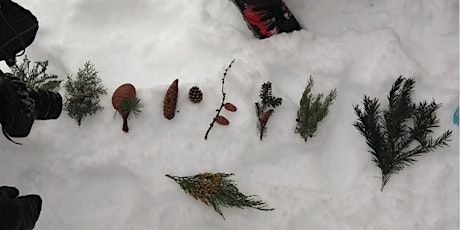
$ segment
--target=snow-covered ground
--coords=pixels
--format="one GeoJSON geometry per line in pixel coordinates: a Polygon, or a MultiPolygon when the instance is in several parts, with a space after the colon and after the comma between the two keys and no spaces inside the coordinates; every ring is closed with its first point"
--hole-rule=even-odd
{"type": "Polygon", "coordinates": [[[101,100],[105,110],[83,120],[81,127],[64,112],[57,121],[36,121],[29,137],[17,140],[24,144],[20,147],[0,137],[0,180],[2,185],[16,186],[24,194],[41,194],[44,204],[36,229],[96,230],[153,229],[225,230],[308,229],[368,230],[373,229],[413,230],[458,229],[459,225],[459,145],[458,126],[453,125],[452,116],[459,103],[459,0],[324,0],[318,1],[284,0],[305,30],[261,40],[254,39],[236,7],[226,0],[68,0],[47,0],[35,1],[17,0],[38,17],[41,26],[35,41],[25,52],[31,60],[50,60],[49,71],[65,79],[67,75],[74,75],[88,59],[94,64],[109,93],[101,100]],[[417,162],[391,178],[384,191],[380,193],[380,170],[372,162],[364,137],[351,125],[357,119],[352,106],[361,104],[364,94],[379,98],[384,107],[392,83],[399,75],[416,78],[414,101],[434,99],[443,105],[438,112],[440,123],[435,136],[448,129],[454,130],[450,146],[419,157],[417,162]],[[213,210],[184,193],[178,185],[163,175],[194,175],[202,172],[218,172],[235,173],[234,179],[243,194],[256,194],[276,211],[266,212],[250,209],[223,209],[225,221],[213,210]],[[314,77],[316,93],[336,88],[339,94],[327,117],[320,125],[316,136],[306,143],[295,131],[297,111],[301,95],[310,75],[314,77]],[[140,116],[129,121],[130,133],[121,132],[122,119],[114,116],[110,95],[122,83],[133,83],[145,106],[140,116]],[[262,142],[258,138],[254,108],[260,87],[266,80],[273,83],[273,95],[284,99],[268,122],[268,133],[262,142]],[[221,80],[224,70],[235,57],[235,62],[228,73],[225,85],[227,100],[239,107],[236,113],[222,112],[230,121],[229,127],[214,126],[206,142],[203,137],[221,101],[221,80]],[[162,115],[163,98],[167,88],[177,77],[179,81],[178,112],[173,120],[166,120],[162,115]],[[196,84],[205,94],[201,104],[192,104],[187,97],[188,90],[196,84]]]}

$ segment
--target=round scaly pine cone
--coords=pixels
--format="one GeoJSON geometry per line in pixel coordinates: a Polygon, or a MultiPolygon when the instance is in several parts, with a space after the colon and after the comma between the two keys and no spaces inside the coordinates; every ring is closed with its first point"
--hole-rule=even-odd
{"type": "Polygon", "coordinates": [[[189,98],[191,102],[196,103],[200,103],[202,101],[203,95],[202,91],[197,86],[193,86],[189,91],[189,98]]]}
{"type": "Polygon", "coordinates": [[[165,118],[170,120],[174,118],[176,111],[177,102],[178,98],[178,79],[175,79],[168,89],[164,98],[163,113],[165,118]]]}

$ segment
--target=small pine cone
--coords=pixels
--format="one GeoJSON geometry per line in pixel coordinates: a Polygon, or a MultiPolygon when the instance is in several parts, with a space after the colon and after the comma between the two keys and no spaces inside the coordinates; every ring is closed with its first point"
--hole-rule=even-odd
{"type": "Polygon", "coordinates": [[[170,120],[174,118],[176,112],[176,108],[178,96],[178,79],[176,79],[170,86],[167,91],[164,100],[163,112],[165,117],[166,118],[170,120]]]}
{"type": "Polygon", "coordinates": [[[202,91],[196,85],[189,90],[189,99],[194,103],[200,103],[202,101],[203,95],[202,91]]]}

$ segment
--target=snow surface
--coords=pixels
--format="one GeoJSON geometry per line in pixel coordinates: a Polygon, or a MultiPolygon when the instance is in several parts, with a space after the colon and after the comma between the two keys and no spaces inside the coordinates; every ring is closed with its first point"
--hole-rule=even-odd
{"type": "Polygon", "coordinates": [[[35,229],[112,229],[264,230],[269,229],[378,229],[409,230],[458,229],[459,146],[458,126],[453,125],[452,116],[459,103],[459,0],[323,0],[319,1],[285,0],[304,30],[260,40],[253,38],[236,7],[224,0],[136,0],[47,0],[35,1],[17,0],[39,18],[40,28],[36,40],[25,52],[31,60],[50,60],[49,71],[65,79],[68,74],[74,76],[87,60],[92,61],[109,92],[102,100],[105,110],[84,119],[80,128],[65,112],[57,121],[36,121],[29,138],[17,139],[24,144],[20,147],[0,137],[0,180],[2,184],[16,186],[24,194],[39,193],[44,201],[41,215],[35,229]],[[443,104],[438,113],[441,127],[436,130],[435,136],[450,128],[454,131],[450,146],[419,157],[417,162],[391,178],[384,191],[380,193],[380,170],[372,162],[364,137],[351,125],[356,119],[352,105],[361,104],[364,94],[379,98],[383,106],[392,83],[399,75],[416,78],[414,101],[434,99],[443,104]],[[256,195],[277,210],[269,212],[224,208],[225,221],[211,208],[195,200],[182,191],[178,185],[163,175],[194,175],[202,172],[218,172],[235,173],[234,179],[243,193],[256,195]],[[316,93],[336,88],[338,96],[327,117],[320,125],[316,136],[307,142],[294,132],[296,115],[301,95],[310,75],[314,77],[316,93]],[[121,132],[122,119],[114,116],[110,95],[122,83],[133,83],[144,104],[142,115],[129,121],[130,133],[121,132]],[[266,81],[273,82],[273,95],[284,99],[269,121],[267,135],[261,143],[258,138],[254,108],[260,87],[266,81]],[[227,100],[238,107],[237,113],[221,112],[231,121],[228,127],[214,126],[206,142],[203,137],[221,101],[221,80],[224,70],[235,57],[235,63],[228,73],[225,85],[227,100]],[[166,120],[162,114],[162,101],[167,88],[177,77],[179,81],[178,112],[173,120],[166,120]],[[204,100],[199,104],[192,104],[187,97],[188,90],[196,84],[204,93],[204,100]]]}

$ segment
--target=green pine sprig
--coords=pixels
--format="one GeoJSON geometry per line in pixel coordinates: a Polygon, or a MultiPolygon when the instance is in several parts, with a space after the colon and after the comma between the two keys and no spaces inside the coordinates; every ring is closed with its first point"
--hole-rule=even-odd
{"type": "Polygon", "coordinates": [[[262,201],[254,199],[254,195],[247,196],[239,192],[234,181],[228,178],[235,174],[217,173],[203,173],[192,176],[186,176],[184,177],[165,175],[179,184],[182,189],[191,196],[209,206],[213,207],[215,211],[221,215],[225,219],[222,212],[221,207],[235,207],[243,209],[243,208],[248,207],[264,211],[271,211],[275,209],[271,208],[266,208],[267,204],[262,201]]]}
{"type": "Polygon", "coordinates": [[[141,109],[143,106],[143,105],[140,99],[136,97],[134,98],[128,98],[121,101],[119,107],[120,111],[121,111],[129,117],[130,117],[131,114],[135,116],[136,117],[142,112],[141,109]]]}
{"type": "Polygon", "coordinates": [[[407,79],[400,76],[394,83],[390,91],[388,98],[389,104],[387,110],[380,110],[380,104],[377,98],[364,97],[362,109],[357,104],[354,108],[355,112],[358,117],[358,121],[353,124],[365,138],[370,148],[369,152],[372,154],[374,163],[381,169],[382,177],[381,191],[382,191],[392,175],[396,174],[405,167],[416,162],[415,157],[427,152],[433,151],[439,147],[448,146],[447,142],[452,134],[452,130],[445,131],[442,135],[435,139],[430,136],[433,132],[433,129],[439,127],[439,120],[436,115],[436,111],[441,107],[434,100],[429,103],[425,101],[421,102],[417,105],[411,101],[415,82],[414,79],[407,79]]]}
{"type": "Polygon", "coordinates": [[[297,131],[306,142],[309,137],[313,137],[317,129],[318,123],[324,119],[327,115],[329,111],[328,108],[334,101],[337,95],[336,89],[331,90],[325,98],[323,93],[315,95],[311,92],[314,84],[313,79],[310,75],[309,80],[300,100],[300,107],[297,113],[297,120],[296,133],[297,131]]]}

